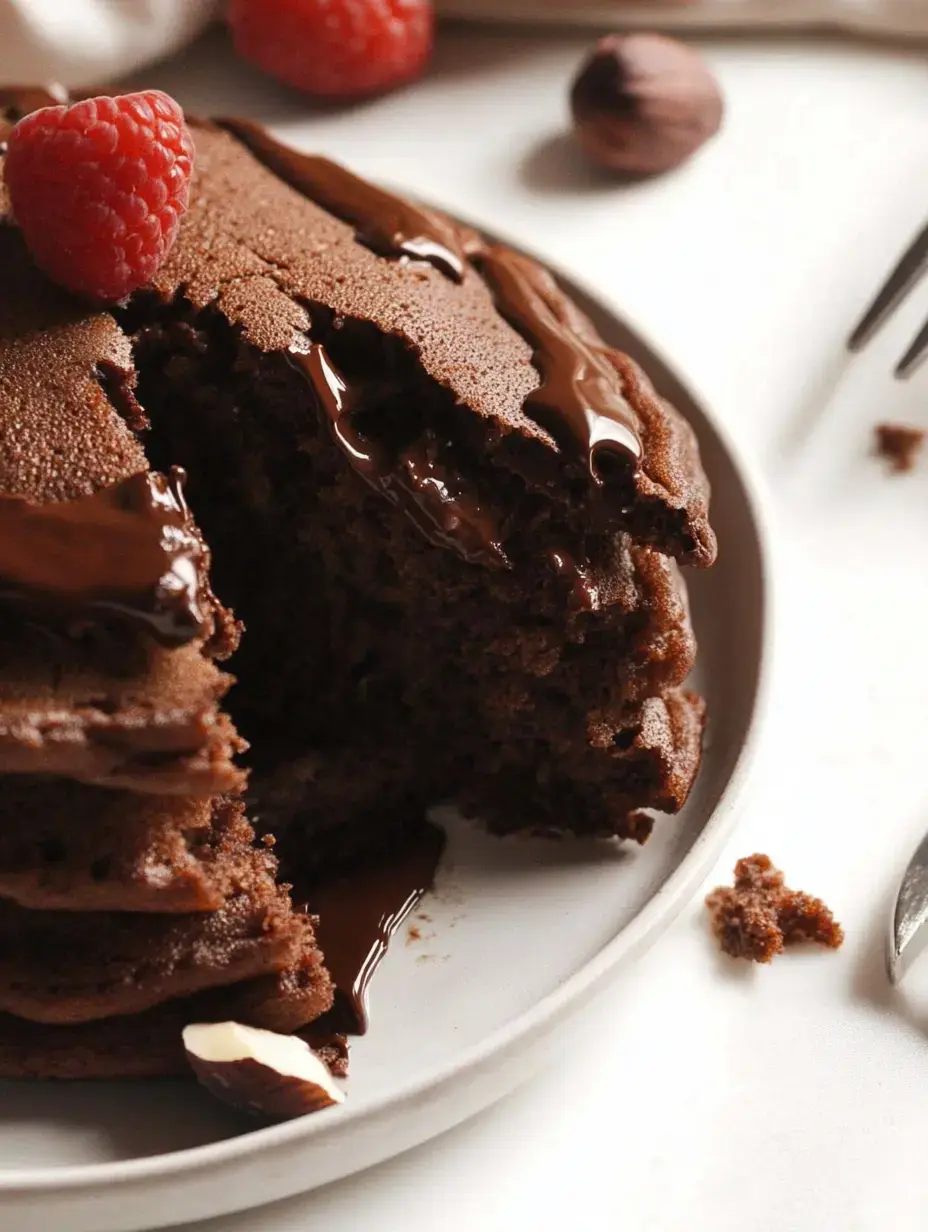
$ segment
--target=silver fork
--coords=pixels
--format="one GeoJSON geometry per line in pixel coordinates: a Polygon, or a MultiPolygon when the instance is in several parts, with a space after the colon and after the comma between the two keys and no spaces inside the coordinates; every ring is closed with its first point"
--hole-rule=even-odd
{"type": "MultiPolygon", "coordinates": [[[[928,946],[928,834],[914,852],[900,884],[892,914],[887,953],[887,968],[891,983],[899,983],[917,958],[928,946]]],[[[928,225],[917,236],[902,256],[849,338],[848,345],[852,351],[860,351],[903,301],[928,270],[928,225]]],[[[896,378],[905,379],[928,357],[928,322],[926,322],[894,369],[896,378]]]]}
{"type": "Polygon", "coordinates": [[[890,981],[895,984],[899,983],[917,958],[928,946],[928,835],[926,835],[915,852],[901,881],[892,916],[887,954],[887,967],[890,981]]]}
{"type": "MultiPolygon", "coordinates": [[[[925,226],[902,256],[885,283],[849,338],[848,345],[852,351],[860,351],[888,318],[903,301],[928,270],[928,225],[925,226]]],[[[894,370],[894,375],[901,379],[909,377],[928,355],[928,322],[926,322],[894,370]]]]}

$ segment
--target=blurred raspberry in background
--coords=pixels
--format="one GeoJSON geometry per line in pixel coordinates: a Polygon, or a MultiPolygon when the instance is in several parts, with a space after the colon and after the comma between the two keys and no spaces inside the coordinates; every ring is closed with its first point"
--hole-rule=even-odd
{"type": "Polygon", "coordinates": [[[434,20],[430,0],[231,0],[227,16],[236,49],[242,56],[275,78],[308,94],[319,97],[337,99],[357,98],[381,93],[416,77],[426,64],[432,48],[434,20]]]}

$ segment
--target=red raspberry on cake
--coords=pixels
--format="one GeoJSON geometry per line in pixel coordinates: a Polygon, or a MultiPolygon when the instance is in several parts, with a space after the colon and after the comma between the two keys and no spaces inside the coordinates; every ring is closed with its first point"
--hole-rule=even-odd
{"type": "Polygon", "coordinates": [[[152,279],[172,246],[187,206],[194,154],[193,145],[180,105],[162,91],[149,91],[116,97],[99,96],[68,106],[47,107],[21,118],[9,136],[4,172],[15,219],[37,264],[55,281],[73,292],[106,302],[117,302],[152,279]]]}
{"type": "Polygon", "coordinates": [[[417,76],[430,55],[433,33],[433,15],[430,0],[231,0],[228,17],[236,49],[245,58],[284,83],[314,96],[344,99],[362,97],[390,89],[417,76]]]}

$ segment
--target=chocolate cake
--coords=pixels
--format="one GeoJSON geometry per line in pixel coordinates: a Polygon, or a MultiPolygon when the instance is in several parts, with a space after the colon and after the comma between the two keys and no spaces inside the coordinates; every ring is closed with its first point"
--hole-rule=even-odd
{"type": "MultiPolygon", "coordinates": [[[[308,916],[293,908],[269,843],[312,910],[328,877],[388,854],[432,804],[451,798],[500,835],[522,830],[644,839],[651,811],[682,808],[699,765],[705,708],[683,685],[696,653],[680,566],[708,567],[716,552],[694,433],[630,358],[610,349],[542,267],[435,212],[386,194],[326,160],[288,151],[251,122],[192,122],[198,173],[179,239],[153,283],[109,310],[91,308],[52,285],[35,267],[7,210],[0,222],[0,875],[0,1075],[72,1077],[175,1072],[183,1022],[212,1013],[295,1031],[327,1009],[333,996],[308,916]]],[[[41,91],[0,97],[13,113],[41,104],[41,91]]]]}
{"type": "Polygon", "coordinates": [[[254,853],[254,832],[245,819],[243,802],[229,797],[175,797],[112,791],[47,777],[9,776],[0,779],[0,816],[29,818],[29,826],[0,828],[0,897],[32,909],[180,913],[218,910],[241,881],[254,853]]]}

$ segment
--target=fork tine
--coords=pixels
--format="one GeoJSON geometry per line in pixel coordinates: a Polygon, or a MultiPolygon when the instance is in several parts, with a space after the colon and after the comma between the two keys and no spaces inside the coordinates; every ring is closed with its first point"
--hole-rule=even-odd
{"type": "Polygon", "coordinates": [[[928,320],[922,328],[894,370],[894,375],[900,379],[905,379],[913,373],[928,356],[928,320]]]}
{"type": "Polygon", "coordinates": [[[850,336],[848,346],[851,351],[859,351],[876,332],[880,326],[917,283],[928,266],[928,224],[919,233],[898,262],[887,281],[850,336]]]}
{"type": "Polygon", "coordinates": [[[928,945],[928,835],[926,835],[913,855],[900,884],[892,919],[887,957],[888,972],[892,983],[899,983],[916,958],[928,945]]]}

